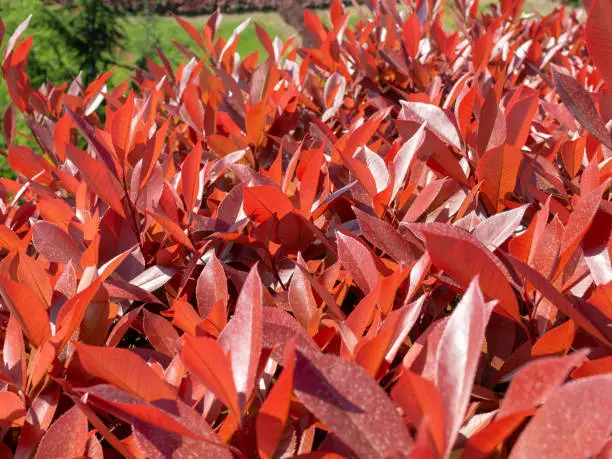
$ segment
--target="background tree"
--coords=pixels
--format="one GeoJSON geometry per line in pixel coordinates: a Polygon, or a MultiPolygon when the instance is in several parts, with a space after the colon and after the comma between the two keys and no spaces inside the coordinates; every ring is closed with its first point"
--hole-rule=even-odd
{"type": "Polygon", "coordinates": [[[125,37],[121,20],[122,15],[120,10],[98,0],[80,0],[68,6],[68,14],[58,15],[55,10],[47,10],[48,15],[54,23],[69,48],[73,50],[78,60],[78,67],[83,69],[83,77],[85,83],[91,82],[97,75],[112,65],[116,65],[116,60],[113,55],[115,50],[122,47],[125,37]]]}

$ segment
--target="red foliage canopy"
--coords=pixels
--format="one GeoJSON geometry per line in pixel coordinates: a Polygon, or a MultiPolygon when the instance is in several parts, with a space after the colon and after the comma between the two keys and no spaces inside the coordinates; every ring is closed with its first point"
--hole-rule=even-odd
{"type": "Polygon", "coordinates": [[[476,1],[454,1],[457,31],[449,33],[441,26],[441,1],[372,1],[355,28],[347,28],[348,13],[334,0],[328,29],[314,13],[304,16],[318,46],[303,50],[256,29],[267,56],[235,54],[240,29],[226,42],[216,34],[219,16],[214,14],[202,31],[180,20],[198,48],[179,45],[186,59],[176,70],[163,57],[114,89],[107,86],[109,72],[85,88],[78,78],[69,85],[31,88],[25,69],[32,40],[19,41],[27,22],[16,30],[5,47],[2,70],[12,101],[3,118],[8,160],[18,179],[0,179],[0,336],[3,342],[0,369],[0,454],[19,457],[102,457],[114,451],[127,457],[466,457],[607,457],[612,449],[612,308],[611,97],[612,6],[608,0],[591,0],[587,23],[578,21],[578,13],[561,7],[546,17],[520,15],[522,0],[508,0],[481,12],[476,1]],[[16,116],[24,116],[39,151],[17,144],[16,116]]]}

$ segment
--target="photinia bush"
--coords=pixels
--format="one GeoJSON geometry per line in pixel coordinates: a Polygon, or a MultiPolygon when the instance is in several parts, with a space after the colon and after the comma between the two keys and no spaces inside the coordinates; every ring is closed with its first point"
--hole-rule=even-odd
{"type": "Polygon", "coordinates": [[[506,0],[481,12],[476,1],[457,0],[450,8],[456,17],[457,31],[443,29],[441,1],[371,1],[355,28],[347,28],[349,14],[337,0],[330,6],[330,29],[307,11],[304,18],[317,46],[308,50],[272,38],[256,25],[266,56],[235,54],[242,25],[227,42],[215,35],[221,15],[214,13],[202,31],[177,17],[197,46],[176,45],[186,57],[176,70],[163,57],[115,88],[107,87],[108,72],[84,88],[79,77],[69,84],[32,88],[25,70],[32,37],[21,40],[27,21],[16,29],[4,48],[2,70],[12,103],[2,118],[8,159],[18,178],[0,180],[0,272],[2,360],[0,367],[0,452],[3,457],[173,457],[548,458],[609,457],[612,450],[612,268],[611,264],[612,92],[612,4],[607,0],[591,0],[586,23],[579,12],[560,7],[547,17],[521,15],[522,0],[506,0]],[[27,136],[39,145],[39,152],[17,143],[18,136],[27,136]],[[30,133],[15,132],[17,116],[25,117],[30,133]]]}

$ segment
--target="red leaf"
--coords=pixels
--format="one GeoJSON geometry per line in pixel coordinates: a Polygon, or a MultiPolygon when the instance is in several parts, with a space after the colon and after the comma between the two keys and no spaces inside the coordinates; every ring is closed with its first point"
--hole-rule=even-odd
{"type": "Polygon", "coordinates": [[[405,21],[402,27],[402,37],[404,48],[409,57],[413,59],[417,56],[421,37],[421,24],[416,13],[412,13],[405,21]]]}
{"type": "Polygon", "coordinates": [[[9,105],[5,111],[2,123],[3,125],[3,130],[6,141],[8,145],[12,145],[15,134],[16,122],[15,110],[12,105],[9,105]]]}
{"type": "Polygon", "coordinates": [[[21,328],[28,339],[35,347],[39,348],[51,335],[50,323],[48,314],[45,305],[38,296],[25,286],[11,280],[4,276],[0,275],[0,293],[12,314],[18,322],[21,328]]]}
{"type": "Polygon", "coordinates": [[[360,242],[356,238],[349,236],[337,231],[336,233],[339,257],[345,269],[350,273],[358,287],[366,294],[375,288],[379,278],[379,273],[376,267],[375,261],[370,251],[360,242]]]}
{"type": "Polygon", "coordinates": [[[612,356],[609,356],[598,359],[586,361],[575,370],[572,372],[571,376],[575,379],[587,377],[600,374],[608,374],[612,373],[612,356]]]}
{"type": "Polygon", "coordinates": [[[70,235],[57,225],[44,221],[39,221],[33,226],[32,240],[38,252],[49,261],[57,263],[66,264],[72,262],[73,266],[81,267],[81,251],[70,236],[70,235]]]}
{"type": "Polygon", "coordinates": [[[506,115],[506,131],[507,133],[506,142],[521,149],[525,144],[529,135],[529,131],[534,117],[538,109],[539,100],[537,95],[533,94],[521,99],[512,106],[506,115]]]}
{"type": "MultiPolygon", "coordinates": [[[[8,40],[4,51],[3,62],[3,67],[7,58],[12,52],[16,44],[20,37],[28,26],[30,20],[33,14],[30,14],[27,18],[16,27],[15,30],[8,40]]],[[[4,34],[4,24],[3,26],[3,36],[4,34]]]]}
{"type": "Polygon", "coordinates": [[[612,53],[612,28],[610,22],[612,15],[612,5],[606,0],[591,0],[586,24],[585,33],[586,42],[590,57],[601,72],[609,88],[612,87],[612,64],[609,57],[612,53]]]}
{"type": "Polygon", "coordinates": [[[567,378],[572,369],[580,364],[586,358],[582,352],[563,357],[545,357],[529,363],[519,370],[513,378],[500,407],[497,417],[500,418],[527,411],[536,408],[547,400],[552,392],[556,390],[567,378]]]}
{"type": "Polygon", "coordinates": [[[477,277],[470,284],[462,299],[453,312],[440,338],[435,367],[435,382],[440,391],[444,410],[446,455],[452,450],[464,418],[468,406],[485,336],[485,331],[494,303],[485,303],[477,277]]]}
{"type": "Polygon", "coordinates": [[[91,346],[75,342],[74,345],[77,350],[80,362],[89,373],[133,394],[147,401],[162,399],[175,399],[175,395],[154,370],[149,367],[141,357],[126,349],[91,346]]]}
{"type": "Polygon", "coordinates": [[[15,316],[11,315],[9,318],[4,339],[2,355],[4,364],[7,373],[19,388],[23,388],[26,380],[26,360],[25,345],[22,332],[15,316]]]}
{"type": "Polygon", "coordinates": [[[356,207],[352,208],[356,216],[363,236],[375,246],[384,251],[398,262],[402,262],[407,265],[415,261],[419,256],[416,251],[393,226],[381,219],[372,216],[360,210],[356,207]]]}
{"type": "Polygon", "coordinates": [[[244,203],[243,201],[244,210],[247,216],[258,223],[262,223],[266,221],[274,215],[280,220],[283,217],[294,210],[293,205],[287,196],[275,187],[271,186],[257,186],[244,188],[244,203]]]}
{"type": "Polygon", "coordinates": [[[114,347],[119,344],[119,343],[131,325],[137,317],[143,307],[139,307],[132,310],[126,314],[116,323],[108,337],[106,343],[106,347],[114,347]]]}
{"type": "Polygon", "coordinates": [[[21,398],[16,393],[4,391],[5,392],[0,392],[0,426],[5,427],[16,427],[23,426],[26,413],[24,404],[21,398]]]}
{"type": "Polygon", "coordinates": [[[283,353],[287,345],[292,339],[296,338],[296,348],[305,353],[317,352],[318,348],[315,342],[305,333],[304,328],[291,315],[279,308],[275,307],[265,307],[263,310],[263,333],[262,344],[263,348],[272,350],[272,358],[281,364],[283,360],[283,353]]]}
{"type": "Polygon", "coordinates": [[[500,106],[498,96],[494,88],[490,88],[480,112],[477,139],[477,149],[480,157],[490,150],[500,148],[506,140],[506,121],[500,106]]]}
{"type": "Polygon", "coordinates": [[[209,51],[205,45],[201,35],[198,33],[196,28],[189,22],[183,19],[179,16],[172,13],[172,15],[174,18],[201,49],[206,52],[209,51]]]}
{"type": "Polygon", "coordinates": [[[563,270],[573,255],[580,242],[586,234],[594,220],[601,201],[601,197],[608,183],[605,183],[598,188],[592,191],[585,196],[581,198],[574,211],[571,213],[561,240],[560,257],[556,270],[555,277],[563,270]]]}
{"type": "Polygon", "coordinates": [[[211,439],[198,435],[191,430],[191,426],[186,426],[179,417],[181,412],[184,412],[181,400],[160,399],[152,403],[146,402],[134,396],[115,387],[103,384],[90,387],[85,391],[87,403],[132,425],[142,422],[158,427],[167,432],[171,432],[186,437],[217,442],[211,439]]]}
{"type": "Polygon", "coordinates": [[[266,121],[266,115],[267,101],[263,100],[254,106],[247,112],[245,121],[246,131],[251,143],[257,147],[260,145],[265,138],[264,133],[266,121]]]}
{"type": "Polygon", "coordinates": [[[486,67],[488,63],[494,43],[493,42],[493,37],[491,31],[489,31],[473,42],[473,69],[474,73],[479,73],[483,71],[486,67]]]}
{"type": "Polygon", "coordinates": [[[19,252],[19,264],[17,270],[17,277],[19,282],[23,284],[38,295],[45,307],[50,307],[53,293],[53,288],[49,276],[40,262],[26,255],[25,252],[19,252]]]}
{"type": "Polygon", "coordinates": [[[283,370],[265,399],[257,415],[256,424],[257,448],[259,453],[262,458],[272,458],[284,431],[287,423],[293,391],[293,384],[295,360],[295,344],[293,341],[286,351],[285,363],[283,370]]]}
{"type": "Polygon", "coordinates": [[[394,174],[393,189],[389,201],[392,202],[395,198],[403,185],[409,170],[417,156],[417,153],[425,141],[425,131],[426,123],[423,123],[416,133],[405,142],[395,156],[393,163],[393,170],[394,174]]]}
{"type": "Polygon", "coordinates": [[[522,433],[512,451],[511,457],[536,457],[544,459],[553,458],[557,459],[583,457],[589,457],[599,452],[608,439],[612,428],[612,393],[609,389],[612,384],[612,374],[581,379],[569,383],[555,391],[538,411],[522,433]]]}
{"type": "Polygon", "coordinates": [[[482,184],[481,189],[483,200],[491,214],[497,213],[503,210],[505,206],[503,202],[507,195],[512,193],[516,185],[517,177],[522,157],[522,153],[520,149],[514,146],[504,145],[503,146],[487,151],[478,161],[477,173],[478,179],[482,184]]]}
{"type": "Polygon", "coordinates": [[[242,288],[236,304],[234,315],[219,337],[219,341],[224,348],[230,352],[231,366],[236,389],[238,393],[238,402],[242,412],[255,387],[256,379],[256,373],[262,348],[262,311],[263,289],[256,265],[254,264],[242,288]]]}
{"type": "Polygon", "coordinates": [[[560,293],[550,282],[534,269],[522,262],[510,256],[506,256],[507,260],[526,281],[533,285],[536,289],[562,312],[571,319],[579,326],[596,338],[610,346],[612,342],[606,335],[604,331],[601,331],[593,324],[560,293]]]}
{"type": "Polygon", "coordinates": [[[126,169],[128,157],[133,147],[134,141],[134,130],[137,119],[135,116],[134,95],[131,91],[125,103],[115,112],[112,118],[110,129],[111,136],[113,145],[119,161],[119,163],[122,168],[122,174],[126,176],[126,169]]]}
{"type": "Polygon", "coordinates": [[[160,400],[154,403],[156,407],[172,414],[176,422],[189,428],[193,433],[199,437],[198,439],[165,430],[163,427],[140,420],[133,421],[133,429],[135,438],[141,450],[147,458],[164,459],[170,457],[178,458],[183,457],[193,457],[230,459],[234,456],[230,452],[229,447],[221,442],[221,441],[199,413],[181,401],[160,400]]]}
{"type": "Polygon", "coordinates": [[[586,91],[581,84],[576,81],[573,77],[560,73],[553,69],[552,73],[556,89],[563,102],[580,123],[594,136],[604,145],[612,149],[612,139],[593,102],[590,96],[586,91]]]}
{"type": "MultiPolygon", "coordinates": [[[[300,324],[308,331],[315,331],[317,327],[319,319],[317,304],[313,294],[311,285],[308,279],[304,274],[302,269],[295,267],[289,288],[288,297],[292,312],[300,324]]],[[[298,256],[298,263],[306,270],[306,264],[299,253],[298,256]]]]}
{"type": "Polygon", "coordinates": [[[448,117],[444,110],[433,104],[417,102],[409,102],[401,100],[402,109],[399,118],[401,120],[413,121],[421,125],[426,122],[427,129],[434,133],[438,138],[457,149],[461,150],[461,139],[456,127],[452,121],[448,117]]]}
{"type": "Polygon", "coordinates": [[[442,224],[433,223],[424,225],[418,224],[408,224],[407,228],[423,234],[432,263],[449,274],[462,288],[467,288],[475,276],[479,275],[482,292],[490,299],[497,299],[507,315],[522,326],[522,322],[516,297],[508,281],[510,275],[504,265],[485,247],[470,234],[462,230],[442,224]]]}
{"type": "Polygon", "coordinates": [[[294,390],[300,401],[341,439],[359,457],[377,458],[401,456],[411,449],[412,443],[411,438],[396,411],[394,405],[374,379],[361,368],[353,363],[333,355],[311,354],[308,357],[298,350],[296,356],[294,390]]]}
{"type": "Polygon", "coordinates": [[[116,212],[125,219],[126,217],[121,200],[124,196],[124,192],[116,178],[111,173],[104,164],[96,160],[87,153],[74,145],[68,144],[66,147],[66,153],[69,159],[76,165],[89,187],[116,212]]]}
{"type": "Polygon", "coordinates": [[[235,419],[240,419],[240,412],[238,406],[238,397],[234,383],[231,368],[222,348],[218,342],[210,338],[184,336],[185,343],[181,352],[181,358],[187,368],[201,380],[229,409],[235,419]]]}
{"type": "Polygon", "coordinates": [[[147,214],[151,215],[175,240],[183,245],[190,250],[194,251],[195,249],[189,237],[185,233],[181,226],[180,226],[172,220],[158,213],[151,212],[147,210],[145,210],[147,214]]]}
{"type": "Polygon", "coordinates": [[[478,225],[474,230],[472,234],[484,244],[489,250],[494,251],[513,235],[519,227],[525,213],[529,206],[525,205],[515,209],[497,214],[490,217],[478,225]]]}
{"type": "Polygon", "coordinates": [[[20,247],[22,243],[18,236],[15,233],[15,232],[3,225],[0,228],[0,249],[14,250],[20,247]]]}
{"type": "Polygon", "coordinates": [[[43,437],[38,447],[35,459],[55,457],[78,457],[84,455],[87,442],[88,427],[87,418],[78,406],[74,406],[55,421],[43,437]]]}
{"type": "Polygon", "coordinates": [[[203,151],[203,147],[201,142],[198,142],[192,150],[187,156],[183,163],[181,171],[181,181],[183,197],[185,205],[188,210],[194,209],[199,198],[200,190],[200,167],[203,151]]]}
{"type": "Polygon", "coordinates": [[[214,253],[213,254],[202,271],[198,279],[196,287],[196,294],[198,310],[202,318],[206,318],[210,313],[217,302],[221,302],[226,310],[229,299],[227,284],[227,279],[222,265],[214,253]]]}
{"type": "Polygon", "coordinates": [[[158,351],[171,357],[175,356],[176,350],[176,343],[179,337],[179,335],[171,324],[167,320],[160,316],[144,309],[143,320],[143,327],[150,344],[158,351]]]}
{"type": "MultiPolygon", "coordinates": [[[[299,193],[300,201],[300,208],[304,216],[310,216],[315,198],[321,172],[321,166],[324,161],[323,149],[315,149],[312,153],[307,163],[306,169],[302,175],[300,183],[300,189],[299,193]]],[[[305,151],[301,154],[304,155],[305,151]]]]}
{"type": "Polygon", "coordinates": [[[95,128],[92,126],[85,120],[75,113],[67,106],[65,106],[66,111],[74,121],[79,130],[100,158],[101,158],[113,177],[117,177],[117,166],[115,161],[114,153],[109,150],[99,139],[96,134],[95,128]]]}
{"type": "Polygon", "coordinates": [[[259,24],[255,23],[255,27],[256,33],[261,44],[268,54],[271,59],[275,59],[275,54],[273,44],[267,31],[262,27],[259,24]]]}
{"type": "Polygon", "coordinates": [[[410,423],[414,425],[419,425],[425,423],[439,456],[443,456],[445,445],[444,412],[440,393],[434,384],[430,381],[417,375],[409,370],[405,370],[402,374],[395,386],[393,388],[391,394],[393,398],[403,410],[405,415],[410,423]]]}

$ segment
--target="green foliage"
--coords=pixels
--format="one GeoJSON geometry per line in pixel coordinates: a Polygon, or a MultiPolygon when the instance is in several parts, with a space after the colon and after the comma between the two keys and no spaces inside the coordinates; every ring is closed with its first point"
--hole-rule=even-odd
{"type": "Polygon", "coordinates": [[[55,28],[59,32],[68,48],[76,55],[78,67],[83,70],[83,76],[86,83],[92,82],[98,74],[106,70],[115,63],[114,51],[123,46],[125,38],[122,26],[120,11],[107,5],[99,0],[80,0],[67,7],[47,11],[48,16],[54,21],[55,28]]]}

